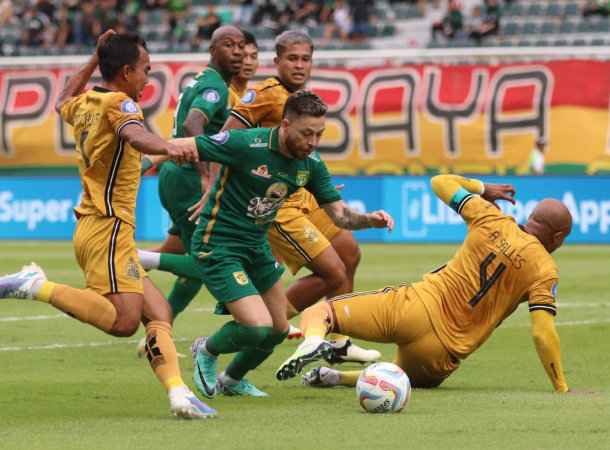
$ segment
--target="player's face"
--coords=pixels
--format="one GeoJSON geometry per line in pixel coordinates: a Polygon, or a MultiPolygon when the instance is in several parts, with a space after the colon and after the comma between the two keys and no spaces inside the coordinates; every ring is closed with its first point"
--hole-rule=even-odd
{"type": "Polygon", "coordinates": [[[216,58],[217,63],[223,74],[232,76],[240,73],[242,66],[244,55],[244,51],[245,43],[243,35],[228,35],[221,39],[214,45],[216,51],[212,53],[216,58]]]}
{"type": "Polygon", "coordinates": [[[310,77],[313,59],[312,58],[312,50],[310,45],[306,43],[296,43],[287,46],[281,57],[275,57],[274,60],[280,78],[287,86],[293,90],[298,90],[302,88],[310,77]]]}
{"type": "Polygon", "coordinates": [[[291,120],[285,119],[282,122],[282,127],[284,131],[284,137],[283,144],[291,156],[298,159],[305,160],[313,150],[315,150],[322,136],[325,129],[325,115],[319,118],[307,116],[299,117],[291,120]]]}
{"type": "Polygon", "coordinates": [[[140,52],[140,56],[137,63],[135,65],[133,70],[129,69],[127,73],[128,89],[130,91],[126,93],[135,101],[138,102],[144,89],[149,82],[148,74],[151,69],[149,56],[146,50],[140,46],[139,48],[140,52]]]}
{"type": "Polygon", "coordinates": [[[244,55],[242,67],[239,76],[243,80],[248,81],[252,79],[256,72],[258,68],[259,61],[258,60],[258,48],[253,44],[246,44],[244,50],[244,55]]]}

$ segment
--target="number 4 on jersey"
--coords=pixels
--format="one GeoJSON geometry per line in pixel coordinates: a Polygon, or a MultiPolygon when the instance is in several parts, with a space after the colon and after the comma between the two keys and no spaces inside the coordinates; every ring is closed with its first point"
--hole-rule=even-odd
{"type": "Polygon", "coordinates": [[[494,252],[491,252],[480,265],[480,289],[472,298],[468,303],[473,307],[477,305],[487,293],[499,278],[506,268],[505,263],[500,263],[491,276],[492,277],[487,278],[487,267],[493,262],[497,256],[494,252]]]}

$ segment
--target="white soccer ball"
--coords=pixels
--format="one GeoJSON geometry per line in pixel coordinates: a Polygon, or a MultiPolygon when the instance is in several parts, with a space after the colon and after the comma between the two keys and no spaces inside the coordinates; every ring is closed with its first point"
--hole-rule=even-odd
{"type": "Polygon", "coordinates": [[[409,379],[405,372],[399,367],[392,363],[386,362],[379,362],[371,365],[364,370],[357,381],[356,390],[358,400],[363,409],[367,412],[372,413],[396,413],[401,411],[407,404],[409,400],[411,392],[411,384],[409,379]]]}

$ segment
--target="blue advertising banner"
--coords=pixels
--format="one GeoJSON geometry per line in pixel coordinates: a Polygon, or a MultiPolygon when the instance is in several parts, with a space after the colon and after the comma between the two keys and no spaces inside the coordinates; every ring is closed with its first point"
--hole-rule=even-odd
{"type": "MultiPolygon", "coordinates": [[[[333,177],[335,185],[346,184],[341,192],[348,205],[358,210],[368,212],[380,209],[388,211],[395,219],[395,231],[390,234],[385,230],[368,230],[355,232],[360,242],[376,242],[451,243],[460,242],[465,236],[466,228],[461,218],[438,199],[431,190],[428,177],[389,177],[333,177]]],[[[72,209],[79,202],[81,187],[78,177],[2,177],[0,181],[0,239],[71,239],[76,221],[72,209]]],[[[523,177],[500,177],[481,177],[482,181],[510,183],[516,187],[516,205],[500,202],[503,212],[514,216],[522,224],[540,199],[547,197],[556,198],[564,202],[572,213],[575,225],[567,243],[599,243],[610,244],[610,177],[569,177],[557,176],[523,177]]],[[[159,203],[156,177],[144,177],[138,195],[136,240],[162,240],[169,225],[169,217],[159,203]]]]}

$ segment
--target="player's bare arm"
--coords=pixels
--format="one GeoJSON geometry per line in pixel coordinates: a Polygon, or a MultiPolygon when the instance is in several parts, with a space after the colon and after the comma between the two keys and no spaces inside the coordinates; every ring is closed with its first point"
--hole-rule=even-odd
{"type": "Polygon", "coordinates": [[[181,165],[186,162],[198,161],[198,154],[194,146],[183,146],[168,142],[145,130],[142,126],[135,124],[128,124],[121,128],[119,137],[129,142],[133,148],[142,153],[149,155],[166,155],[173,159],[177,164],[181,165]]]}
{"type": "Polygon", "coordinates": [[[352,230],[359,230],[371,228],[388,228],[391,233],[394,225],[394,219],[386,212],[381,210],[370,213],[362,213],[351,208],[343,201],[340,201],[322,206],[336,226],[343,229],[352,230]]]}
{"type": "MultiPolygon", "coordinates": [[[[90,78],[99,65],[99,58],[96,46],[96,50],[83,67],[80,68],[68,81],[57,98],[55,106],[55,110],[60,113],[62,105],[68,100],[81,94],[90,78]]],[[[98,40],[98,47],[106,41],[109,36],[116,34],[113,30],[107,30],[98,40]]]]}

